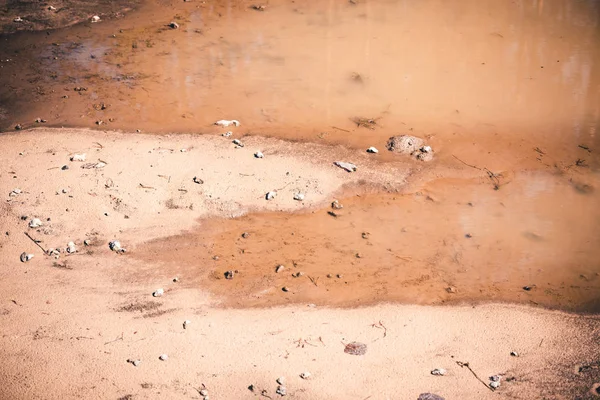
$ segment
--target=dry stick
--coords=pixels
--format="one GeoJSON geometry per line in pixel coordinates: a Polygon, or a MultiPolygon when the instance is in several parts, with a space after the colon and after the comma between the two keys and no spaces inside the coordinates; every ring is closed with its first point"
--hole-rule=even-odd
{"type": "Polygon", "coordinates": [[[340,130],[346,132],[351,132],[348,130],[344,129],[334,126],[332,126],[332,128],[340,130]]]}
{"type": "Polygon", "coordinates": [[[318,287],[317,281],[318,279],[317,277],[316,281],[313,277],[309,276],[308,277],[314,285],[318,287]]]}
{"type": "Polygon", "coordinates": [[[477,380],[481,382],[484,386],[493,392],[494,390],[493,388],[488,385],[481,379],[479,377],[473,370],[470,366],[468,362],[464,363],[460,361],[456,361],[457,364],[461,367],[467,367],[470,372],[475,376],[477,380]]]}
{"type": "Polygon", "coordinates": [[[455,158],[459,161],[465,165],[470,167],[473,168],[480,170],[482,170],[483,169],[476,166],[469,164],[460,159],[454,155],[452,156],[455,158]]]}
{"type": "Polygon", "coordinates": [[[47,252],[38,242],[38,241],[31,236],[26,232],[23,233],[38,246],[44,253],[45,254],[47,254],[47,252]]]}
{"type": "Polygon", "coordinates": [[[121,340],[122,342],[123,338],[123,331],[121,335],[122,336],[115,338],[117,339],[104,343],[104,345],[105,345],[121,340]]]}

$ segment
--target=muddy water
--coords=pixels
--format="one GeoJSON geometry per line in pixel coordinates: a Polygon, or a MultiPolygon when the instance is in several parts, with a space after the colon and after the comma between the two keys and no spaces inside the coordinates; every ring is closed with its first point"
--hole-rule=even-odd
{"type": "Polygon", "coordinates": [[[536,172],[517,174],[501,191],[484,182],[445,179],[427,184],[422,190],[410,195],[373,195],[347,198],[335,217],[323,210],[302,214],[259,214],[233,220],[205,221],[198,231],[151,243],[135,252],[167,278],[177,275],[188,285],[208,289],[225,305],[234,307],[265,306],[295,303],[343,306],[351,306],[390,301],[427,304],[454,302],[510,301],[570,310],[600,312],[600,265],[597,247],[600,242],[600,223],[599,193],[590,188],[599,181],[585,183],[569,177],[536,172]],[[227,270],[238,270],[231,281],[223,277],[227,270]],[[276,273],[278,264],[286,268],[276,273]]]}
{"type": "Polygon", "coordinates": [[[180,131],[219,133],[210,123],[221,118],[237,118],[244,124],[237,132],[279,136],[284,138],[338,142],[354,146],[381,145],[390,134],[405,131],[432,136],[435,144],[470,145],[475,138],[493,148],[501,135],[503,139],[531,141],[544,146],[560,146],[573,140],[598,144],[596,132],[600,116],[600,67],[600,4],[595,1],[524,1],[504,2],[471,0],[445,1],[360,0],[356,1],[269,1],[264,11],[252,10],[250,1],[151,1],[125,16],[55,31],[4,36],[0,47],[2,127],[9,130],[18,122],[27,128],[38,117],[46,119],[49,126],[79,126],[159,132],[180,131]],[[376,125],[364,128],[353,122],[360,117],[375,119],[376,125]],[[177,21],[180,29],[168,29],[169,21],[177,21]],[[74,87],[85,87],[87,91],[75,92],[74,87]]]}
{"type": "MultiPolygon", "coordinates": [[[[302,302],[351,306],[382,301],[433,303],[487,300],[525,302],[573,310],[596,311],[599,307],[598,159],[600,114],[600,4],[596,1],[515,1],[443,0],[269,1],[264,11],[251,9],[252,1],[149,1],[121,18],[104,17],[100,24],[87,23],[61,30],[0,36],[0,129],[35,126],[38,116],[48,125],[165,132],[223,133],[211,123],[220,118],[236,118],[243,122],[233,135],[253,134],[344,145],[362,149],[373,145],[381,149],[389,136],[405,132],[425,137],[436,151],[435,169],[416,165],[405,196],[386,194],[341,198],[345,206],[336,219],[323,210],[297,215],[263,214],[225,221],[202,221],[202,230],[148,244],[138,255],[165,277],[181,273],[191,285],[209,289],[227,306],[257,306],[302,302]],[[493,190],[483,168],[503,174],[500,190],[493,190]],[[481,181],[466,181],[459,170],[474,167],[482,170],[481,181]],[[228,269],[241,271],[231,282],[222,278],[228,269]],[[282,273],[273,272],[278,263],[287,266],[282,273]],[[177,30],[166,26],[171,20],[180,24],[177,30]],[[360,124],[361,118],[371,119],[374,123],[360,124]]],[[[378,157],[384,162],[396,156],[383,151],[378,157]]]]}

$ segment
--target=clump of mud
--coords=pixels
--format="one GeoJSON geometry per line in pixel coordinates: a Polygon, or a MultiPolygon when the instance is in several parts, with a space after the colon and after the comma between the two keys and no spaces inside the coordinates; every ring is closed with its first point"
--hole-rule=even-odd
{"type": "Polygon", "coordinates": [[[390,151],[411,156],[422,161],[431,161],[433,158],[433,151],[431,147],[425,144],[424,140],[415,136],[405,135],[398,135],[390,138],[387,143],[387,149],[390,151]]]}

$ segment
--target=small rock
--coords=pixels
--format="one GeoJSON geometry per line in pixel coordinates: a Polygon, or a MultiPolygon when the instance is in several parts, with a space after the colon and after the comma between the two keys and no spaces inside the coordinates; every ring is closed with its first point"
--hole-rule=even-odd
{"type": "Polygon", "coordinates": [[[445,289],[448,293],[449,293],[453,294],[457,292],[457,289],[455,287],[451,286],[450,286],[445,289]]]}
{"type": "Polygon", "coordinates": [[[109,243],[109,249],[116,252],[125,252],[125,251],[124,247],[123,249],[119,241],[115,240],[110,242],[109,243]]]}
{"type": "Polygon", "coordinates": [[[70,157],[70,161],[77,161],[82,162],[86,160],[86,154],[84,153],[82,154],[74,154],[74,155],[70,157]]]}
{"type": "Polygon", "coordinates": [[[197,184],[204,184],[204,181],[201,179],[195,176],[193,178],[193,182],[197,184]]]}
{"type": "Polygon", "coordinates": [[[229,137],[233,134],[232,133],[231,131],[228,131],[224,133],[221,135],[224,137],[229,137]]]}
{"type": "Polygon", "coordinates": [[[307,380],[305,379],[309,379],[311,377],[311,373],[307,371],[303,372],[300,375],[301,378],[307,380]]]}
{"type": "Polygon", "coordinates": [[[37,228],[43,225],[42,221],[36,217],[29,222],[29,227],[32,228],[37,228]]]}
{"type": "Polygon", "coordinates": [[[241,125],[239,121],[237,120],[220,120],[215,122],[215,126],[216,125],[224,127],[227,127],[232,125],[236,126],[236,127],[241,125]]]}
{"type": "Polygon", "coordinates": [[[57,10],[56,7],[50,5],[48,8],[49,11],[55,11],[57,10]]]}
{"type": "Polygon", "coordinates": [[[421,147],[420,151],[426,153],[430,153],[432,152],[432,148],[429,146],[425,146],[421,147]]]}
{"type": "Polygon", "coordinates": [[[190,320],[185,320],[183,323],[183,329],[187,329],[187,326],[192,323],[191,322],[190,320]]]}
{"type": "Polygon", "coordinates": [[[294,195],[293,199],[299,201],[303,201],[305,197],[305,195],[301,193],[298,193],[294,194],[294,195]]]}
{"type": "Polygon", "coordinates": [[[536,285],[533,285],[529,286],[525,286],[524,285],[523,290],[527,291],[531,291],[535,286],[536,285]]]}
{"type": "Polygon", "coordinates": [[[177,29],[179,28],[179,24],[173,21],[174,22],[170,22],[168,26],[173,29],[177,29]]]}
{"type": "Polygon", "coordinates": [[[519,356],[518,352],[514,351],[512,351],[511,350],[510,355],[514,357],[519,357],[519,356]]]}
{"type": "Polygon", "coordinates": [[[44,119],[40,118],[36,118],[35,122],[38,123],[43,123],[48,122],[44,119]]]}
{"type": "Polygon", "coordinates": [[[253,392],[254,392],[256,388],[254,388],[256,387],[252,384],[248,386],[248,390],[252,391],[253,392]]]}
{"type": "Polygon", "coordinates": [[[468,238],[472,238],[472,234],[468,233],[464,235],[466,236],[464,237],[468,238]]]}
{"type": "Polygon", "coordinates": [[[327,274],[327,278],[333,278],[333,275],[331,274],[327,274]]]}
{"type": "Polygon", "coordinates": [[[20,256],[20,261],[24,263],[27,262],[33,258],[34,256],[33,254],[29,254],[25,252],[22,252],[20,256]]]}
{"type": "Polygon", "coordinates": [[[84,243],[85,246],[89,246],[91,245],[91,241],[89,239],[85,239],[83,243],[84,243]]]}
{"type": "Polygon", "coordinates": [[[77,251],[75,245],[72,241],[67,244],[67,248],[66,249],[67,253],[71,254],[76,252],[77,251]]]}
{"type": "Polygon", "coordinates": [[[166,354],[161,354],[159,357],[159,358],[161,361],[165,361],[168,360],[168,355],[166,354]]]}
{"type": "Polygon", "coordinates": [[[92,17],[91,20],[92,23],[96,23],[100,21],[100,17],[96,15],[92,17]]]}
{"type": "Polygon", "coordinates": [[[179,282],[179,278],[178,277],[174,277],[172,281],[175,283],[179,282]]]}
{"type": "Polygon", "coordinates": [[[295,272],[297,273],[293,273],[292,276],[292,277],[297,278],[302,276],[305,274],[302,272],[295,272]]]}
{"type": "Polygon", "coordinates": [[[68,189],[64,188],[60,191],[64,194],[67,194],[68,193],[68,189]]]}
{"type": "Polygon", "coordinates": [[[275,392],[281,396],[286,396],[287,392],[285,386],[281,385],[279,385],[276,390],[277,391],[275,392]]]}
{"type": "Polygon", "coordinates": [[[181,150],[180,148],[180,152],[185,153],[183,152],[187,152],[187,149],[186,148],[182,148],[181,150]]]}
{"type": "Polygon", "coordinates": [[[417,399],[418,400],[445,400],[444,398],[436,394],[430,393],[421,393],[417,399]]]}
{"type": "Polygon", "coordinates": [[[204,396],[208,396],[209,392],[208,394],[208,390],[204,389],[203,389],[199,391],[200,395],[204,396]]]}
{"type": "Polygon", "coordinates": [[[251,8],[257,11],[263,11],[267,8],[263,5],[252,5],[251,8]]]}
{"type": "Polygon", "coordinates": [[[264,154],[262,152],[258,151],[255,154],[254,152],[254,157],[257,158],[264,158],[264,154]]]}
{"type": "Polygon", "coordinates": [[[17,23],[24,22],[24,21],[21,17],[17,17],[13,19],[13,22],[17,23]]]}
{"type": "Polygon", "coordinates": [[[500,381],[491,381],[489,384],[490,387],[494,389],[495,389],[499,388],[500,384],[500,381]]]}
{"type": "Polygon", "coordinates": [[[286,286],[285,285],[282,289],[282,291],[287,292],[289,292],[289,288],[286,286]]]}
{"type": "Polygon", "coordinates": [[[138,366],[141,364],[141,360],[137,359],[135,360],[131,359],[128,359],[127,362],[132,364],[133,365],[137,367],[138,366]]]}
{"type": "Polygon", "coordinates": [[[489,377],[489,380],[493,382],[499,382],[501,380],[501,376],[499,375],[494,375],[489,377]]]}
{"type": "Polygon", "coordinates": [[[286,268],[282,265],[278,265],[275,270],[276,273],[278,273],[284,270],[286,268]]]}
{"type": "Polygon", "coordinates": [[[367,345],[363,343],[357,342],[351,342],[345,346],[344,351],[345,353],[353,355],[363,355],[366,353],[367,349],[367,345]]]}
{"type": "Polygon", "coordinates": [[[338,200],[334,200],[331,205],[332,208],[335,209],[342,209],[343,207],[343,206],[338,200]]]}
{"type": "Polygon", "coordinates": [[[363,232],[361,236],[362,236],[363,239],[369,239],[370,235],[370,233],[368,232],[363,232]]]}
{"type": "Polygon", "coordinates": [[[431,371],[431,375],[442,376],[446,375],[447,371],[445,369],[441,368],[437,368],[431,371]]]}
{"type": "Polygon", "coordinates": [[[17,188],[16,188],[12,190],[9,194],[10,197],[14,197],[22,193],[22,190],[17,188]]]}
{"type": "Polygon", "coordinates": [[[357,258],[362,258],[363,257],[361,253],[356,253],[355,256],[357,258]]]}
{"type": "Polygon", "coordinates": [[[276,197],[276,193],[275,191],[271,191],[267,193],[265,197],[267,201],[268,200],[271,200],[275,198],[276,197]]]}
{"type": "Polygon", "coordinates": [[[366,150],[368,153],[372,153],[375,154],[379,152],[375,147],[370,147],[366,150]]]}
{"type": "Polygon", "coordinates": [[[348,172],[353,172],[357,170],[357,166],[351,163],[339,161],[337,161],[333,164],[347,171],[348,172]]]}
{"type": "Polygon", "coordinates": [[[229,280],[233,279],[234,275],[234,271],[233,270],[229,270],[224,273],[225,278],[229,280]]]}
{"type": "Polygon", "coordinates": [[[285,377],[280,377],[276,379],[276,382],[280,385],[285,385],[285,377]]]}
{"type": "Polygon", "coordinates": [[[241,238],[247,238],[249,237],[249,233],[247,232],[243,232],[241,236],[243,237],[241,238]]]}
{"type": "Polygon", "coordinates": [[[152,296],[155,297],[161,297],[164,293],[164,289],[160,288],[158,289],[152,293],[152,296]]]}
{"type": "Polygon", "coordinates": [[[68,170],[69,168],[69,166],[67,165],[63,165],[61,168],[61,170],[68,170]]]}
{"type": "Polygon", "coordinates": [[[234,139],[233,142],[236,145],[240,147],[244,147],[243,143],[238,139],[234,139]]]}

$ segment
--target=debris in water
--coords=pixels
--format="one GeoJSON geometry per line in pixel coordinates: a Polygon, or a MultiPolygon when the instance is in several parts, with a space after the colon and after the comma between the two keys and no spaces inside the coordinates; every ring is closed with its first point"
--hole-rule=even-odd
{"type": "Polygon", "coordinates": [[[42,226],[43,224],[41,220],[37,218],[33,218],[29,223],[29,227],[32,228],[36,228],[42,226]]]}
{"type": "Polygon", "coordinates": [[[276,192],[275,191],[271,191],[267,193],[265,197],[266,197],[266,200],[271,200],[275,198],[276,194],[276,192]]]}
{"type": "Polygon", "coordinates": [[[34,256],[33,254],[29,254],[25,252],[22,252],[20,256],[20,261],[24,263],[27,262],[33,258],[34,256]]]}
{"type": "Polygon", "coordinates": [[[152,293],[152,296],[155,297],[161,297],[164,293],[164,289],[160,288],[158,289],[152,293]]]}
{"type": "Polygon", "coordinates": [[[431,375],[442,376],[446,375],[447,371],[445,369],[441,368],[437,368],[431,371],[431,375]]]}
{"type": "Polygon", "coordinates": [[[86,154],[84,153],[82,154],[74,154],[74,155],[70,157],[70,161],[76,161],[81,162],[85,161],[86,157],[86,154]]]}
{"type": "Polygon", "coordinates": [[[241,125],[239,121],[237,120],[220,120],[215,122],[215,126],[216,125],[224,127],[227,127],[232,125],[236,126],[236,127],[241,125]]]}
{"type": "Polygon", "coordinates": [[[357,170],[357,168],[354,164],[346,162],[337,161],[333,164],[347,171],[348,172],[353,172],[357,170]]]}
{"type": "Polygon", "coordinates": [[[294,195],[293,199],[299,201],[303,201],[305,197],[306,196],[302,193],[298,193],[294,194],[294,195]]]}
{"type": "Polygon", "coordinates": [[[348,354],[355,355],[363,355],[366,353],[367,349],[367,345],[363,343],[357,342],[351,342],[345,346],[344,352],[348,354]]]}
{"type": "Polygon", "coordinates": [[[375,147],[370,147],[366,150],[368,153],[372,153],[375,154],[379,152],[375,147]]]}

